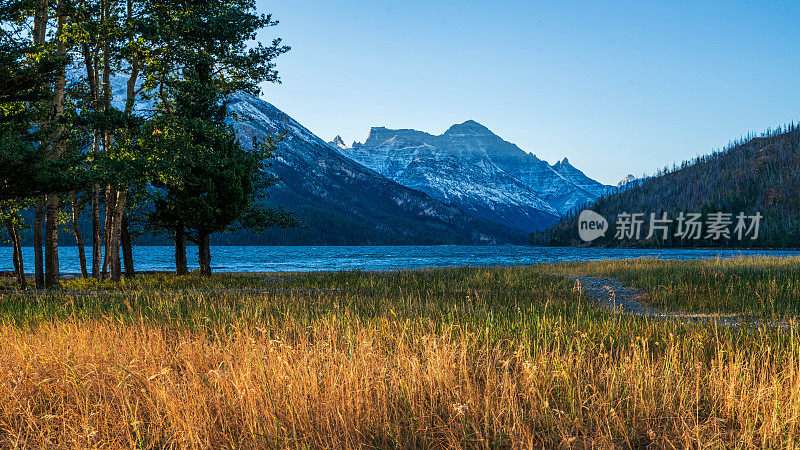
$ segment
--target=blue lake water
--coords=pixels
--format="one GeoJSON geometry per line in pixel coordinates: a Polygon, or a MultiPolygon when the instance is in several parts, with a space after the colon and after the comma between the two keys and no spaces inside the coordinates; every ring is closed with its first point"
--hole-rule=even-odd
{"type": "MultiPolygon", "coordinates": [[[[800,252],[792,251],[681,249],[616,249],[535,247],[521,246],[272,246],[266,247],[244,246],[212,246],[212,267],[214,271],[252,272],[360,270],[383,270],[433,267],[523,265],[550,262],[620,258],[656,257],[668,259],[686,259],[764,255],[773,256],[800,256],[800,252]]],[[[133,248],[136,271],[163,270],[174,270],[173,248],[169,246],[144,246],[133,248]]],[[[78,273],[79,268],[77,247],[61,247],[59,251],[60,265],[63,273],[78,273]]],[[[0,270],[13,270],[11,247],[0,247],[0,270]]],[[[33,247],[25,247],[23,251],[26,272],[32,272],[34,267],[33,247]]],[[[198,269],[196,247],[187,247],[187,255],[190,269],[198,269]]],[[[91,254],[91,248],[86,248],[87,259],[91,254]]]]}

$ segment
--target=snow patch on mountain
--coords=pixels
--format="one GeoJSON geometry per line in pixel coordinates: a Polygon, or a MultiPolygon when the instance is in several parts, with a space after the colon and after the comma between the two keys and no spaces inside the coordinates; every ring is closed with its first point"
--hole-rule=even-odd
{"type": "Polygon", "coordinates": [[[342,136],[337,135],[331,143],[332,144],[339,148],[347,148],[346,144],[343,141],[341,137],[342,136]]]}
{"type": "Polygon", "coordinates": [[[626,188],[632,186],[636,183],[637,179],[634,175],[630,174],[627,175],[627,176],[622,179],[617,183],[617,187],[620,188],[626,188]]]}
{"type": "Polygon", "coordinates": [[[585,203],[595,200],[611,188],[590,178],[569,163],[566,158],[552,165],[500,138],[483,125],[473,120],[452,126],[440,136],[412,129],[391,129],[384,127],[372,127],[364,144],[355,142],[352,147],[346,147],[337,142],[330,143],[332,147],[346,156],[401,184],[427,193],[435,198],[455,205],[473,215],[528,231],[539,229],[552,223],[561,215],[585,203]]]}
{"type": "Polygon", "coordinates": [[[301,207],[316,214],[329,211],[321,217],[334,217],[353,221],[361,227],[367,227],[385,235],[385,239],[400,239],[394,236],[404,236],[417,242],[439,241],[485,243],[500,242],[504,239],[517,239],[522,234],[510,227],[506,228],[478,219],[451,205],[441,201],[423,191],[410,188],[390,179],[342,154],[342,147],[346,147],[339,136],[330,143],[325,142],[282,111],[267,102],[247,94],[241,93],[230,96],[228,108],[235,115],[231,120],[241,143],[246,146],[252,145],[253,139],[263,139],[269,136],[283,136],[276,151],[278,156],[270,170],[282,180],[270,197],[290,209],[301,207]]]}

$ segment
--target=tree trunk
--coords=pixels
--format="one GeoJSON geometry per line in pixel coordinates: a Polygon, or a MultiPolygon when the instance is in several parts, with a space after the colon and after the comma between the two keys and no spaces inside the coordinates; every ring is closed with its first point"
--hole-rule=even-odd
{"type": "MultiPolygon", "coordinates": [[[[91,213],[92,217],[92,277],[99,279],[101,278],[102,239],[101,234],[99,205],[100,189],[98,185],[92,185],[91,213]]],[[[84,61],[86,68],[92,106],[98,112],[100,108],[99,87],[99,72],[97,66],[97,59],[93,50],[88,43],[84,43],[83,47],[84,61]]],[[[100,149],[100,130],[95,130],[93,134],[92,149],[94,153],[99,153],[100,149]]]]}
{"type": "Polygon", "coordinates": [[[18,283],[22,289],[26,289],[26,282],[24,270],[23,258],[21,244],[21,240],[19,234],[19,228],[17,224],[8,214],[4,208],[3,213],[6,218],[6,227],[12,242],[13,249],[12,251],[13,263],[18,283]]]}
{"type": "Polygon", "coordinates": [[[124,189],[117,189],[117,194],[113,210],[112,211],[110,237],[108,241],[106,247],[108,266],[111,280],[117,282],[121,280],[121,266],[120,255],[122,220],[122,216],[124,212],[124,208],[126,199],[126,193],[124,189]]]}
{"type": "MultiPolygon", "coordinates": [[[[55,194],[48,194],[46,202],[45,223],[45,286],[49,288],[60,288],[60,280],[58,250],[59,195],[55,194]]],[[[55,130],[52,141],[54,146],[53,158],[57,159],[61,157],[65,151],[67,144],[64,138],[64,127],[59,120],[64,116],[65,110],[66,78],[66,68],[62,68],[55,80],[53,87],[53,97],[52,104],[54,116],[55,130]]],[[[55,35],[57,54],[61,57],[66,57],[68,51],[67,42],[62,36],[67,25],[67,8],[64,2],[56,2],[57,27],[55,35]]]]}
{"type": "Polygon", "coordinates": [[[200,271],[201,275],[206,276],[211,276],[211,266],[210,243],[210,237],[208,233],[199,233],[198,240],[198,248],[200,271]]]}
{"type": "MultiPolygon", "coordinates": [[[[42,246],[42,227],[44,212],[44,196],[40,196],[37,200],[35,209],[34,232],[33,240],[34,244],[35,266],[35,286],[40,289],[44,287],[44,276],[42,246]]],[[[48,15],[48,8],[49,4],[48,0],[37,0],[34,15],[33,41],[36,46],[41,46],[45,43],[48,15]]],[[[40,148],[45,149],[47,146],[47,142],[40,142],[40,148]]]]}
{"type": "MultiPolygon", "coordinates": [[[[105,233],[104,237],[105,243],[105,256],[102,269],[102,279],[106,278],[107,270],[111,257],[111,253],[113,250],[109,247],[111,235],[112,220],[116,197],[116,193],[112,185],[109,184],[106,188],[106,204],[105,233]]],[[[109,38],[102,42],[103,62],[102,85],[102,107],[105,112],[109,113],[111,109],[111,87],[110,83],[111,69],[111,48],[109,38]]],[[[107,130],[102,133],[103,148],[104,152],[110,153],[114,138],[113,133],[107,130]]],[[[101,2],[101,14],[103,21],[109,20],[111,12],[109,1],[101,2]]],[[[117,259],[119,259],[118,250],[117,246],[117,259]]]]}
{"type": "Polygon", "coordinates": [[[100,224],[99,197],[99,186],[94,185],[92,191],[92,277],[99,279],[101,278],[102,240],[102,234],[100,224]]]}
{"type": "Polygon", "coordinates": [[[185,229],[181,223],[175,231],[175,255],[176,275],[184,275],[189,274],[186,253],[186,242],[185,229]]]}
{"type": "Polygon", "coordinates": [[[27,283],[24,268],[24,261],[22,251],[21,241],[19,233],[19,227],[15,222],[9,230],[12,238],[14,256],[17,262],[18,263],[14,265],[17,272],[17,280],[21,289],[25,289],[27,287],[27,283]]]}
{"type": "Polygon", "coordinates": [[[56,288],[60,287],[60,280],[58,250],[59,197],[55,194],[47,194],[45,217],[45,286],[48,288],[56,288]]]}
{"type": "Polygon", "coordinates": [[[80,211],[76,196],[73,192],[70,196],[72,207],[73,233],[75,237],[79,258],[81,272],[82,278],[88,278],[86,259],[84,245],[81,232],[79,227],[80,211]]]}
{"type": "MultiPolygon", "coordinates": [[[[110,261],[112,280],[119,280],[121,276],[121,271],[119,259],[119,246],[122,245],[125,264],[125,274],[127,278],[133,278],[135,274],[133,263],[132,245],[128,227],[128,222],[125,216],[125,209],[127,197],[127,191],[125,187],[117,186],[117,197],[115,202],[114,215],[112,223],[110,244],[116,249],[112,254],[114,260],[110,261]]],[[[126,101],[124,113],[128,117],[133,111],[137,94],[136,86],[140,70],[138,58],[134,58],[131,63],[129,78],[127,82],[126,101]]],[[[127,16],[129,20],[133,21],[133,8],[130,0],[127,3],[127,16]]],[[[127,132],[124,128],[121,132],[123,139],[127,136],[127,132]]]]}
{"type": "Polygon", "coordinates": [[[34,245],[35,267],[35,284],[38,289],[44,288],[44,277],[43,254],[42,231],[43,227],[44,207],[44,196],[40,196],[37,200],[35,209],[34,230],[33,241],[34,245]]]}
{"type": "Polygon", "coordinates": [[[125,274],[126,278],[135,278],[135,273],[132,250],[132,243],[127,215],[123,215],[122,221],[121,240],[121,244],[123,253],[125,274]]]}
{"type": "Polygon", "coordinates": [[[107,185],[105,192],[106,199],[105,212],[104,232],[105,252],[105,256],[102,267],[101,275],[101,279],[106,279],[110,255],[109,250],[109,245],[111,234],[111,229],[113,221],[113,216],[115,196],[116,196],[114,188],[112,185],[107,185]]]}
{"type": "MultiPolygon", "coordinates": [[[[132,247],[125,210],[127,197],[127,189],[123,186],[117,186],[110,240],[108,244],[112,247],[112,260],[109,261],[112,280],[118,281],[121,277],[121,270],[119,258],[119,250],[120,244],[123,249],[125,265],[125,274],[127,278],[132,278],[136,275],[133,264],[132,247]]],[[[129,78],[127,82],[126,101],[124,111],[125,116],[131,115],[134,109],[137,92],[136,86],[140,70],[138,58],[132,58],[129,78]]],[[[133,21],[133,11],[132,2],[128,0],[126,12],[129,21],[133,21]]],[[[122,129],[120,133],[123,141],[127,135],[127,129],[122,129]]],[[[110,105],[108,89],[105,94],[106,106],[110,105]]]]}
{"type": "Polygon", "coordinates": [[[34,13],[34,19],[33,38],[34,44],[39,45],[44,44],[46,37],[46,33],[48,13],[48,0],[40,0],[36,2],[36,9],[34,13]]]}
{"type": "Polygon", "coordinates": [[[7,231],[11,237],[12,243],[12,259],[14,270],[15,276],[19,277],[20,270],[19,263],[19,257],[17,251],[17,247],[16,243],[13,238],[13,227],[11,219],[6,218],[4,221],[6,226],[7,231]]]}
{"type": "MultiPolygon", "coordinates": [[[[112,281],[119,281],[121,277],[120,247],[122,239],[123,219],[126,203],[127,191],[124,186],[116,185],[107,189],[106,216],[106,255],[102,272],[104,278],[108,267],[112,281]]],[[[106,112],[111,111],[111,89],[110,80],[111,72],[110,57],[111,51],[110,42],[106,41],[102,43],[103,51],[103,86],[102,99],[103,107],[106,112]]],[[[126,105],[124,111],[125,115],[130,115],[134,108],[134,101],[137,93],[136,86],[140,69],[138,61],[135,57],[131,63],[131,72],[127,85],[126,105]]],[[[112,146],[116,137],[111,133],[105,132],[103,138],[103,146],[107,153],[112,146]]],[[[113,13],[109,7],[109,2],[104,2],[102,8],[102,16],[107,19],[113,13]]],[[[128,2],[127,7],[128,20],[132,20],[133,14],[131,2],[128,2]]],[[[124,128],[121,132],[124,141],[125,132],[124,128]]],[[[131,261],[131,270],[133,269],[131,261]]]]}

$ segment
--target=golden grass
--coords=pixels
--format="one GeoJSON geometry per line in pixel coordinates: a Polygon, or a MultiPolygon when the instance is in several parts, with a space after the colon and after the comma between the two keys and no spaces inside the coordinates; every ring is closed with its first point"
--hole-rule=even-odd
{"type": "Polygon", "coordinates": [[[61,294],[31,299],[9,296],[3,298],[6,318],[0,328],[0,445],[11,447],[366,447],[607,447],[794,446],[800,438],[800,349],[792,330],[728,329],[607,316],[591,307],[569,284],[546,275],[552,268],[545,268],[465,269],[414,272],[311,275],[265,280],[252,277],[216,277],[216,289],[182,293],[161,282],[141,282],[142,292],[126,292],[118,310],[101,298],[82,304],[61,294]],[[271,289],[255,293],[228,289],[243,282],[271,289]],[[314,290],[322,286],[337,287],[338,291],[314,290]]]}

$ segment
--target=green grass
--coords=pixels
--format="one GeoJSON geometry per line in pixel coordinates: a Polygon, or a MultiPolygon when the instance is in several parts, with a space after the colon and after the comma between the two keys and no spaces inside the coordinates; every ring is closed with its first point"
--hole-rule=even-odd
{"type": "MultiPolygon", "coordinates": [[[[525,267],[428,269],[415,271],[298,273],[268,275],[252,274],[216,274],[212,277],[157,275],[142,276],[117,284],[77,279],[65,281],[63,291],[34,294],[19,292],[4,294],[0,300],[0,314],[5,322],[24,327],[35,327],[41,322],[109,319],[121,323],[148,323],[173,328],[226,334],[242,328],[281,327],[288,322],[308,327],[322,320],[334,320],[344,333],[349,327],[368,327],[390,318],[424,332],[438,333],[456,327],[465,332],[479,334],[482,342],[515,341],[527,349],[568,345],[562,338],[578,333],[601,342],[616,340],[624,345],[634,336],[646,336],[651,342],[662,341],[669,335],[697,334],[698,330],[678,322],[650,323],[626,316],[610,316],[598,308],[566,278],[552,275],[558,272],[615,276],[651,293],[664,306],[706,311],[714,308],[693,300],[705,292],[723,292],[730,303],[728,311],[750,310],[751,306],[734,305],[734,293],[765,284],[782,286],[779,293],[788,289],[783,283],[795,263],[782,260],[743,260],[676,262],[648,260],[603,262],[525,267]],[[697,272],[717,281],[713,286],[705,286],[697,272]],[[782,274],[784,278],[765,279],[764,271],[782,274]],[[725,289],[723,280],[735,280],[725,289]],[[765,265],[763,270],[752,265],[765,265]]],[[[783,297],[773,296],[773,302],[784,301],[783,297]]]]}
{"type": "Polygon", "coordinates": [[[61,291],[32,294],[23,292],[7,293],[0,301],[0,314],[7,320],[19,324],[35,324],[42,321],[70,318],[93,319],[109,316],[122,321],[144,320],[176,326],[195,327],[207,323],[226,326],[272,323],[290,317],[305,323],[323,318],[343,315],[353,321],[371,322],[387,316],[442,326],[469,324],[476,329],[488,328],[494,333],[512,333],[532,315],[551,310],[564,317],[597,314],[589,309],[579,309],[576,295],[569,280],[551,276],[540,270],[525,268],[504,268],[500,269],[446,269],[387,272],[343,272],[271,275],[217,274],[208,279],[195,275],[180,277],[162,275],[138,277],[117,285],[81,279],[66,281],[61,291]]]}
{"type": "Polygon", "coordinates": [[[648,293],[651,303],[664,309],[691,312],[740,314],[765,319],[786,319],[800,314],[800,258],[747,257],[749,258],[710,259],[683,261],[656,259],[614,260],[583,263],[567,263],[553,266],[553,272],[579,275],[606,276],[616,278],[648,293]]]}

